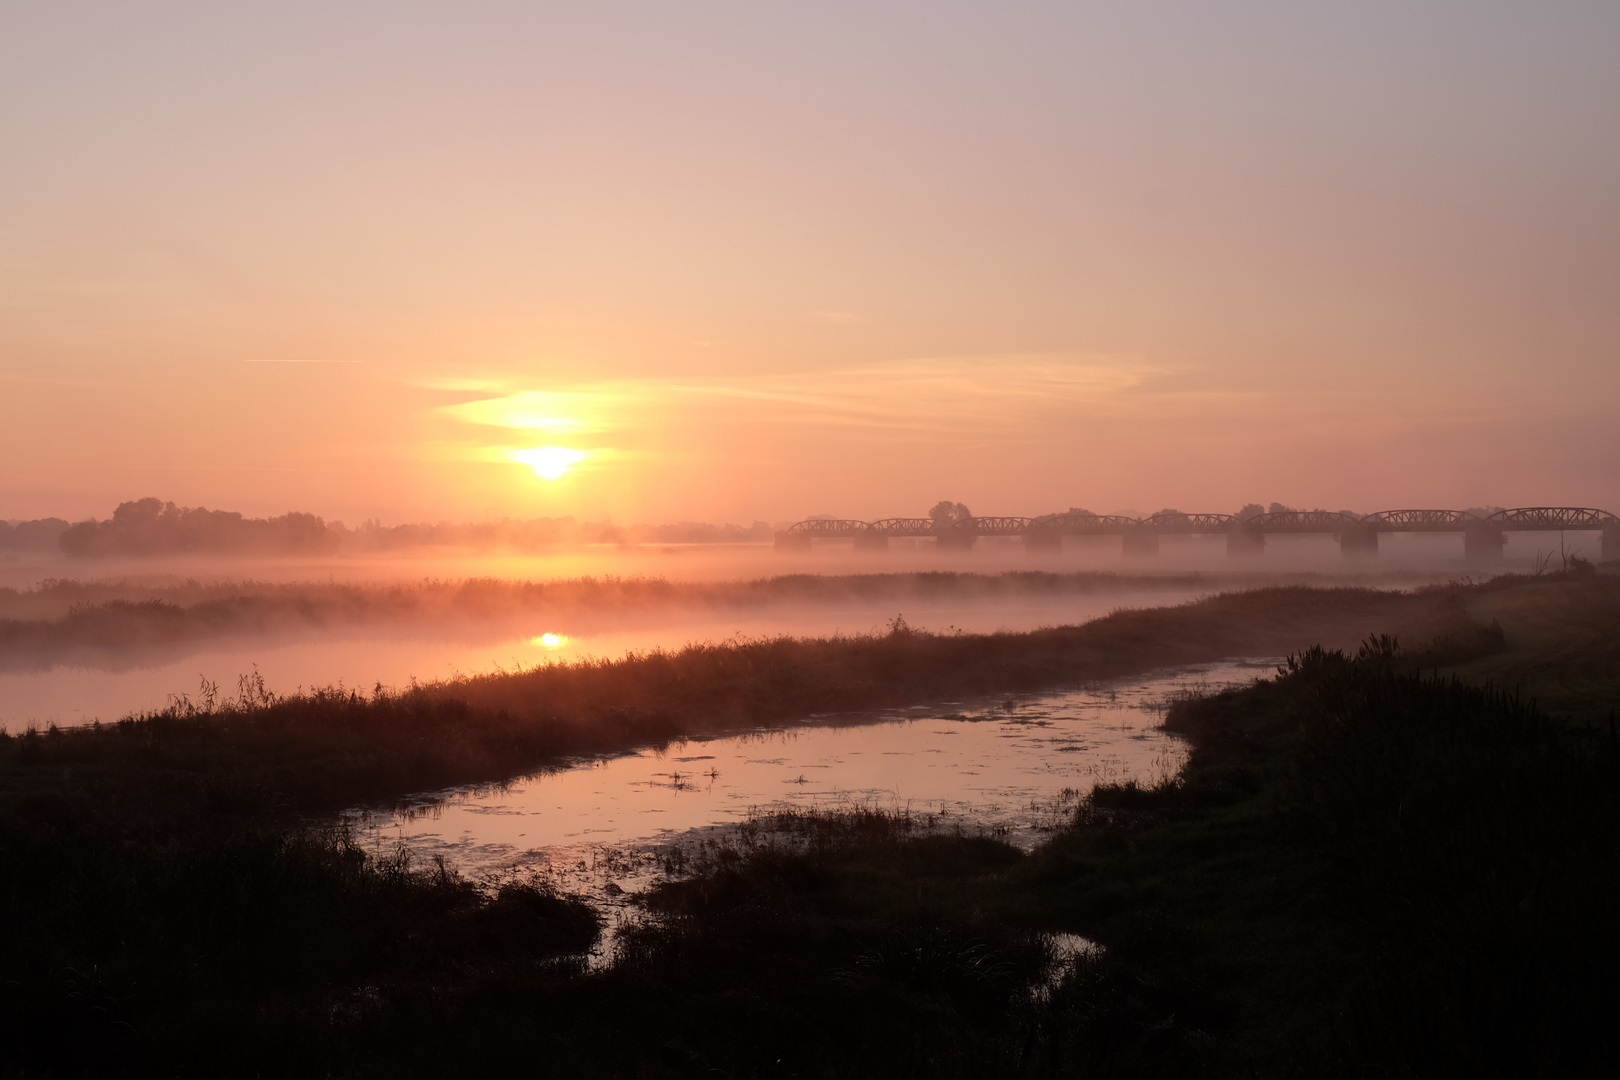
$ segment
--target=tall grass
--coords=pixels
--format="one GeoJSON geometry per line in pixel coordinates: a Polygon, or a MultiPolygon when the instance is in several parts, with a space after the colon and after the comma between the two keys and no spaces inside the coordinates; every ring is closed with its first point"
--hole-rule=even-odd
{"type": "Polygon", "coordinates": [[[1551,719],[1517,694],[1399,670],[1388,642],[1372,643],[1354,660],[1317,649],[1294,661],[1284,682],[1298,683],[1300,739],[1288,798],[1316,837],[1333,852],[1345,911],[1361,921],[1366,936],[1361,969],[1343,989],[1336,1041],[1355,1057],[1427,1073],[1577,1075],[1620,1065],[1620,1041],[1610,1020],[1620,999],[1611,982],[1620,958],[1620,928],[1612,917],[1620,885],[1620,747],[1613,725],[1575,727],[1551,719]]]}
{"type": "Polygon", "coordinates": [[[1620,882],[1620,751],[1612,728],[1556,720],[1515,694],[1418,669],[1390,637],[1378,637],[1353,654],[1316,647],[1292,658],[1274,682],[1174,706],[1167,725],[1195,744],[1185,774],[1156,790],[1098,788],[1081,824],[1033,859],[1046,906],[1069,910],[1081,929],[1109,944],[1114,961],[1152,973],[1180,1017],[1205,1015],[1219,1037],[1221,1072],[1335,1076],[1602,1075],[1620,1063],[1620,1039],[1606,1019],[1620,1002],[1610,974],[1620,959],[1620,930],[1610,915],[1620,882]]]}

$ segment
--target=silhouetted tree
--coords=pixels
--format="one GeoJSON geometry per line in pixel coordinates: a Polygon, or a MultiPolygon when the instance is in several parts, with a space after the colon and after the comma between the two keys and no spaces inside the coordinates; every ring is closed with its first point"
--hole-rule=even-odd
{"type": "Polygon", "coordinates": [[[951,526],[959,525],[970,520],[973,515],[967,506],[961,503],[942,500],[929,511],[930,518],[937,524],[951,526]]]}
{"type": "Polygon", "coordinates": [[[120,504],[109,521],[87,520],[63,530],[58,541],[62,551],[73,556],[143,556],[186,553],[240,553],[305,554],[332,551],[341,541],[341,535],[313,514],[295,512],[268,519],[246,519],[241,513],[181,507],[151,497],[120,504]]]}
{"type": "Polygon", "coordinates": [[[20,521],[13,523],[0,522],[0,550],[29,551],[53,551],[57,549],[58,538],[70,525],[60,517],[20,521]]]}

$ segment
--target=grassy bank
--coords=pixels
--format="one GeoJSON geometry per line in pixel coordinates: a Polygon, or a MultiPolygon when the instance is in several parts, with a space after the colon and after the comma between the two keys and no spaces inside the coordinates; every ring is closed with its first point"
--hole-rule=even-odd
{"type": "Polygon", "coordinates": [[[1414,595],[1363,590],[1291,588],[1228,594],[1175,608],[1123,611],[1092,623],[1021,634],[933,635],[896,628],[886,635],[814,639],[775,638],[562,664],[370,694],[330,689],[282,699],[248,683],[229,701],[208,694],[160,713],[108,725],[0,738],[0,783],[6,793],[60,788],[60,775],[72,775],[72,788],[105,804],[129,803],[134,819],[191,817],[205,792],[211,815],[262,821],[374,802],[455,784],[498,781],[576,755],[796,721],[817,713],[877,708],[985,694],[1034,690],[1235,655],[1274,655],[1319,642],[1350,643],[1371,631],[1397,625],[1429,639],[1463,625],[1464,616],[1450,594],[1414,595]]]}
{"type": "MultiPolygon", "coordinates": [[[[398,695],[218,701],[101,729],[7,738],[0,748],[0,1075],[465,1075],[545,1068],[557,1075],[928,1076],[1582,1075],[1614,1065],[1607,978],[1620,952],[1606,913],[1620,876],[1615,736],[1441,673],[1535,668],[1537,658],[1590,655],[1577,641],[1620,622],[1620,594],[1603,581],[1547,578],[1401,595],[1350,590],[1265,590],[1036,634],[761,642],[448,683],[398,695]],[[576,955],[598,932],[590,911],[534,881],[481,891],[438,867],[366,858],[341,835],[297,828],[303,814],[460,780],[495,780],[566,753],[799,718],[811,712],[1051,686],[1232,654],[1299,653],[1281,679],[1175,708],[1169,721],[1194,747],[1184,775],[1159,789],[1099,788],[1071,827],[1031,856],[986,838],[930,832],[892,815],[780,819],[694,862],[695,874],[654,890],[613,967],[587,973],[576,955]],[[1376,645],[1354,659],[1307,645],[1343,646],[1381,630],[1417,643],[1401,654],[1376,645]],[[1105,946],[1100,954],[1060,955],[1051,934],[1083,934],[1105,946]],[[1519,621],[1515,611],[1575,610],[1568,623],[1519,621]]],[[[1600,706],[1614,672],[1560,683],[1589,713],[1600,706]]]]}

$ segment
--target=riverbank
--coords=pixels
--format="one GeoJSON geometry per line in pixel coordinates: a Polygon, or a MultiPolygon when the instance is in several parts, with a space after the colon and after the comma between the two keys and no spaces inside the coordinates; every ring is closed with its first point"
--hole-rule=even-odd
{"type": "Polygon", "coordinates": [[[461,784],[498,782],[576,756],[764,727],[821,713],[885,708],[978,695],[1039,690],[1230,656],[1279,655],[1320,642],[1351,645],[1369,632],[1394,626],[1423,640],[1474,631],[1452,592],[1396,594],[1371,590],[1284,588],[1227,594],[1172,608],[1122,611],[1090,623],[1020,634],[948,635],[913,632],[898,620],[885,635],[814,639],[774,638],[629,655],[616,660],[582,661],[367,693],[336,688],[282,698],[250,680],[228,697],[208,693],[156,713],[111,724],[0,738],[0,780],[10,792],[53,788],[64,769],[104,805],[128,802],[133,819],[194,818],[193,791],[213,792],[209,816],[264,825],[362,804],[385,804],[409,794],[461,784]]]}

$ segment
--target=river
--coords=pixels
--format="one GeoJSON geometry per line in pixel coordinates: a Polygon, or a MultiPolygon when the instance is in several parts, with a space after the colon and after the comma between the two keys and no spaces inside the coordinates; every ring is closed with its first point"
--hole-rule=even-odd
{"type": "Polygon", "coordinates": [[[272,692],[286,694],[321,686],[388,687],[586,657],[618,657],[631,650],[676,649],[690,642],[715,642],[738,636],[810,636],[880,632],[897,613],[918,630],[986,632],[1085,622],[1124,607],[1155,607],[1180,603],[1206,593],[1160,589],[1148,591],[1111,591],[970,605],[883,601],[881,606],[819,605],[740,611],[667,612],[640,618],[619,614],[532,620],[532,625],[487,627],[465,624],[354,627],[343,632],[255,638],[231,637],[161,653],[111,652],[38,671],[0,671],[0,724],[17,733],[31,724],[72,726],[161,708],[179,694],[195,696],[204,678],[231,693],[239,677],[257,671],[272,692]]]}

